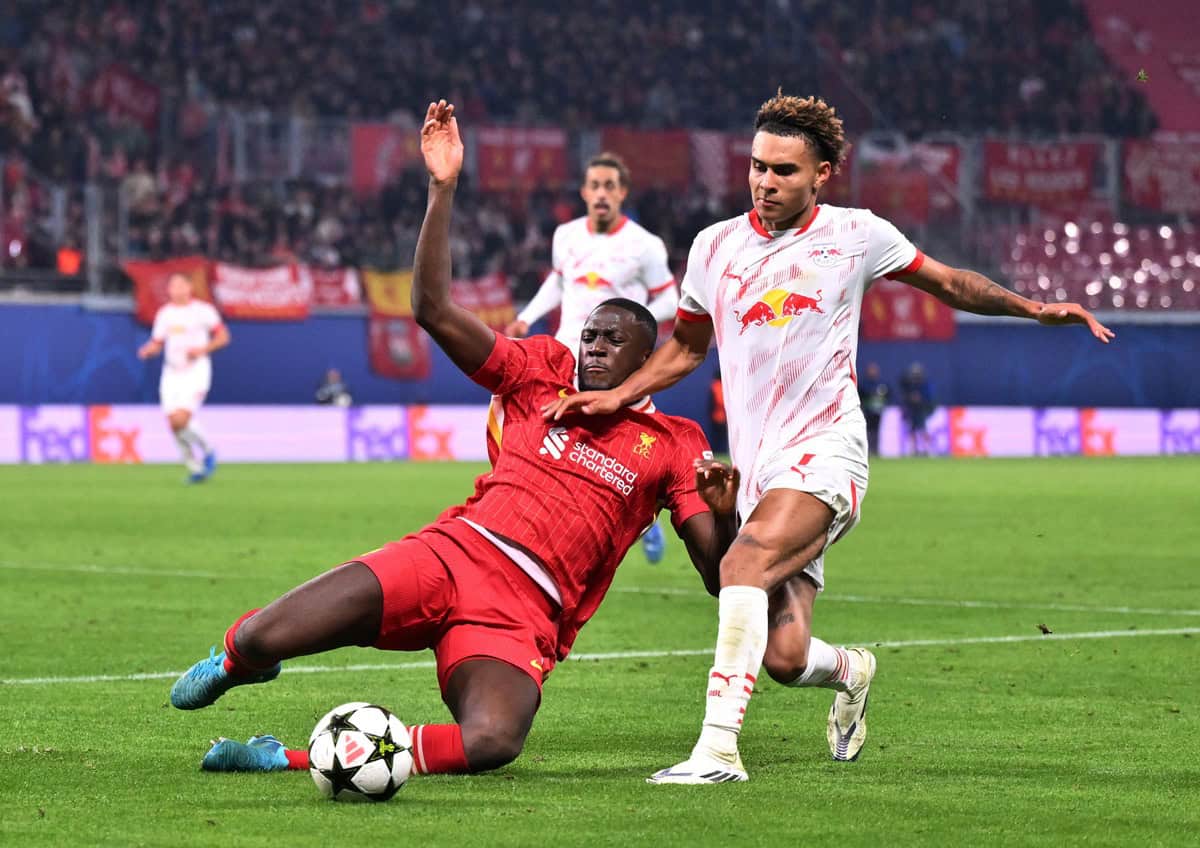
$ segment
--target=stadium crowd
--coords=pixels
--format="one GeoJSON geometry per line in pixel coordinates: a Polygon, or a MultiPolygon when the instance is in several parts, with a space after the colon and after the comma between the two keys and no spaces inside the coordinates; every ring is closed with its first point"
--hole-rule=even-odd
{"type": "MultiPolygon", "coordinates": [[[[55,245],[36,246],[47,210],[46,185],[97,181],[119,191],[128,214],[127,250],[155,257],[197,251],[253,265],[293,255],[318,263],[390,261],[409,252],[423,198],[409,176],[365,205],[341,187],[309,183],[229,185],[202,130],[220,109],[415,123],[414,109],[428,92],[447,92],[472,126],[487,123],[550,124],[574,130],[611,124],[739,129],[748,114],[747,92],[763,93],[763,76],[818,89],[835,77],[846,91],[856,90],[876,123],[915,135],[943,130],[1049,134],[1086,131],[1138,137],[1153,129],[1155,119],[1130,81],[1117,79],[1092,38],[1080,0],[998,0],[966,5],[948,0],[869,0],[833,5],[812,0],[730,0],[719,8],[676,0],[641,5],[613,0],[563,6],[531,0],[455,0],[435,15],[420,0],[153,0],[130,2],[13,0],[0,11],[0,156],[4,157],[5,264],[54,264],[55,245]],[[158,89],[154,119],[138,121],[95,96],[95,83],[112,64],[158,89]]],[[[544,263],[552,224],[575,211],[568,193],[530,197],[526,208],[513,210],[509,198],[465,196],[458,248],[472,269],[504,268],[522,279],[526,262],[544,263]]],[[[637,213],[676,250],[726,204],[724,200],[635,193],[637,213]]],[[[73,194],[58,248],[84,245],[82,202],[73,194]]]]}

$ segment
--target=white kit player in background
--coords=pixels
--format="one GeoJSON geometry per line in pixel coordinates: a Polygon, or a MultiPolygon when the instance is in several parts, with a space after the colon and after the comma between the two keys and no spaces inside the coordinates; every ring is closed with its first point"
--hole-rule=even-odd
{"type": "MultiPolygon", "coordinates": [[[[546,405],[547,418],[556,419],[574,410],[604,415],[635,399],[675,384],[702,363],[714,337],[718,349],[734,466],[742,473],[736,500],[739,534],[721,562],[717,644],[706,687],[706,708],[700,736],[688,760],[650,776],[650,783],[702,784],[747,780],[737,742],[761,665],[784,686],[829,688],[837,691],[827,721],[827,740],[834,760],[855,760],[865,744],[868,691],[876,669],[876,658],[866,649],[835,647],[811,635],[812,604],[824,584],[824,551],[857,524],[868,481],[867,432],[856,389],[855,358],[863,293],[874,280],[888,275],[927,292],[953,307],[974,313],[1025,317],[1047,325],[1084,324],[1101,343],[1113,336],[1077,303],[1040,304],[1021,297],[973,271],[949,267],[919,252],[893,225],[868,211],[817,204],[817,194],[845,157],[846,144],[841,121],[823,100],[778,95],[762,105],[756,118],[749,173],[753,210],[709,227],[696,236],[690,254],[674,336],[614,391],[579,393],[546,405]]],[[[719,467],[714,473],[737,479],[719,467]]]]}
{"type": "MultiPolygon", "coordinates": [[[[618,155],[602,152],[588,160],[580,193],[586,205],[586,215],[556,227],[552,242],[552,269],[532,300],[505,330],[506,336],[524,338],[532,324],[560,306],[560,322],[555,338],[573,352],[578,353],[583,326],[594,309],[608,299],[621,296],[646,306],[660,324],[675,319],[679,298],[663,240],[624,215],[621,209],[630,189],[629,169],[618,155]]],[[[665,536],[656,520],[643,535],[643,549],[650,563],[659,562],[664,554],[665,536]]],[[[502,414],[493,409],[489,416],[489,433],[498,432],[497,420],[502,414]]]]}
{"type": "Polygon", "coordinates": [[[147,359],[163,353],[164,359],[160,383],[160,404],[174,435],[189,473],[188,482],[197,483],[206,480],[216,468],[216,456],[212,445],[199,429],[194,416],[203,403],[211,384],[211,353],[228,345],[230,334],[212,304],[194,298],[190,278],[175,272],[167,281],[168,302],[161,307],[155,317],[151,339],[138,349],[138,358],[147,359]]]}

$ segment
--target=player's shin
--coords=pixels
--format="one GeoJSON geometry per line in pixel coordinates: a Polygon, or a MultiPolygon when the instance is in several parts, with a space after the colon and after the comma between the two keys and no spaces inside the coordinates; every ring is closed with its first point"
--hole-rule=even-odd
{"type": "Polygon", "coordinates": [[[203,453],[209,453],[211,449],[210,443],[193,416],[182,430],[178,432],[177,437],[181,436],[197,448],[203,453]]]}
{"type": "Polygon", "coordinates": [[[412,744],[412,754],[415,774],[424,774],[463,773],[471,770],[465,752],[461,727],[456,724],[442,724],[440,725],[416,725],[408,728],[412,744]]]}
{"type": "Polygon", "coordinates": [[[762,589],[745,585],[724,587],[719,594],[719,626],[713,666],[709,673],[705,715],[701,734],[693,753],[733,765],[739,763],[737,741],[749,701],[762,663],[768,636],[768,596],[762,589]]]}

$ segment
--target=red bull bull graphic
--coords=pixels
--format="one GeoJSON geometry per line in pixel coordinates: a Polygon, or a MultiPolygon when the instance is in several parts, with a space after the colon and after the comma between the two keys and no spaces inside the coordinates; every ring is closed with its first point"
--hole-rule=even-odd
{"type": "Polygon", "coordinates": [[[574,281],[577,284],[583,285],[592,290],[603,288],[610,289],[614,288],[612,283],[600,275],[595,272],[586,272],[588,273],[577,276],[574,281]]]}
{"type": "Polygon", "coordinates": [[[734,316],[741,326],[739,335],[743,333],[751,326],[784,326],[803,312],[813,312],[819,314],[825,314],[819,305],[822,301],[822,292],[818,289],[814,297],[782,289],[772,289],[764,294],[762,298],[756,302],[743,312],[735,309],[734,316]]]}

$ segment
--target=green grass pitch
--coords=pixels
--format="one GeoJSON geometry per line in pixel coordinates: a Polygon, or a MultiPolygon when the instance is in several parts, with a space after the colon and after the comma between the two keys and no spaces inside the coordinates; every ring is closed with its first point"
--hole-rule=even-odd
{"type": "Polygon", "coordinates": [[[751,705],[742,743],[749,784],[697,787],[647,787],[644,776],[685,757],[698,729],[716,614],[673,536],[664,563],[650,567],[635,548],[577,647],[579,656],[610,655],[562,664],[547,684],[544,703],[523,756],[512,766],[486,776],[415,778],[387,805],[340,805],[320,799],[307,774],[209,775],[197,769],[209,738],[271,732],[293,742],[306,739],[315,718],[337,703],[362,699],[387,705],[409,723],[446,720],[427,656],[350,650],[294,662],[320,671],[284,674],[272,685],[235,689],[209,710],[183,714],[166,705],[171,676],[205,654],[235,616],[328,567],[414,529],[469,492],[476,465],[225,466],[210,484],[187,489],[180,469],[167,467],[0,467],[0,845],[716,845],[1138,845],[1196,845],[1200,825],[1200,461],[1183,457],[1141,460],[915,461],[876,462],[862,523],[827,559],[828,592],[817,602],[814,631],[831,642],[878,644],[868,746],[857,764],[830,762],[823,734],[831,693],[763,684],[751,705]]]}

